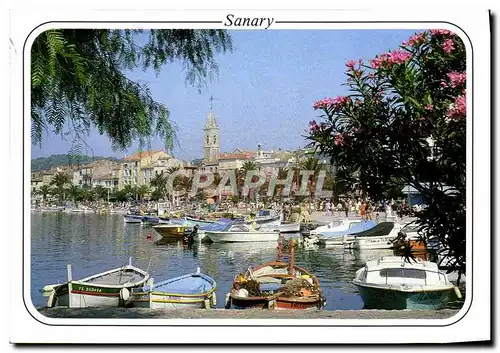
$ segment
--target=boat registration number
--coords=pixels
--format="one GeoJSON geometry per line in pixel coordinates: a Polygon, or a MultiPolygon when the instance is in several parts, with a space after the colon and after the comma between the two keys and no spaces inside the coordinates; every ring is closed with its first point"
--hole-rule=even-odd
{"type": "Polygon", "coordinates": [[[94,292],[98,293],[102,292],[102,290],[101,288],[89,287],[79,286],[73,289],[74,290],[79,291],[94,292]]]}

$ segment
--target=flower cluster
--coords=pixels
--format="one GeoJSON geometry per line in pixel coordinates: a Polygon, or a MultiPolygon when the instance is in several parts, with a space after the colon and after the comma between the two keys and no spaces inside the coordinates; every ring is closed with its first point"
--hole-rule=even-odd
{"type": "Polygon", "coordinates": [[[448,116],[452,119],[457,120],[466,116],[466,97],[464,92],[463,94],[457,97],[456,98],[453,104],[451,104],[448,110],[448,116]]]}
{"type": "Polygon", "coordinates": [[[313,120],[309,122],[309,132],[311,133],[315,133],[315,132],[324,130],[326,128],[326,124],[325,122],[321,122],[319,125],[315,120],[313,120]]]}
{"type": "Polygon", "coordinates": [[[344,145],[344,135],[342,134],[337,133],[333,135],[334,137],[334,143],[336,146],[340,146],[344,145]]]}
{"type": "Polygon", "coordinates": [[[422,32],[412,36],[407,40],[409,41],[404,41],[402,44],[405,46],[409,46],[416,47],[421,44],[426,42],[426,36],[424,32],[422,32]]]}
{"type": "Polygon", "coordinates": [[[455,49],[454,43],[453,40],[448,38],[443,42],[442,47],[445,52],[449,54],[450,53],[455,49]]]}
{"type": "Polygon", "coordinates": [[[450,86],[453,88],[459,87],[464,85],[466,81],[466,72],[462,72],[460,73],[456,71],[453,71],[447,74],[447,75],[450,82],[450,86]]]}
{"type": "Polygon", "coordinates": [[[409,52],[398,49],[392,52],[382,54],[371,61],[371,66],[375,69],[387,66],[390,67],[395,64],[401,64],[406,62],[410,60],[413,55],[409,52]]]}
{"type": "Polygon", "coordinates": [[[443,36],[450,36],[455,34],[452,31],[443,29],[432,29],[429,31],[432,37],[443,36]]]}
{"type": "Polygon", "coordinates": [[[320,109],[326,109],[332,107],[335,109],[337,109],[349,102],[351,101],[351,98],[347,96],[338,96],[340,97],[332,98],[326,98],[322,100],[315,102],[314,106],[313,106],[315,110],[320,109]]]}
{"type": "Polygon", "coordinates": [[[313,120],[309,122],[309,130],[312,134],[313,133],[320,129],[319,125],[317,124],[315,120],[313,120]]]}

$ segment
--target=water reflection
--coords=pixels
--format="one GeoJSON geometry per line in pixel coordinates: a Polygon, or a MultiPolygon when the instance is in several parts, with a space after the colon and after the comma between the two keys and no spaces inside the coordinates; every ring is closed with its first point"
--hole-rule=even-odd
{"type": "MultiPolygon", "coordinates": [[[[251,267],[277,258],[277,243],[202,243],[186,244],[183,240],[171,239],[162,239],[151,227],[138,224],[124,224],[122,215],[67,214],[61,213],[33,213],[31,215],[32,228],[31,241],[32,301],[35,306],[45,306],[46,299],[39,290],[45,285],[66,281],[66,264],[72,264],[74,278],[80,278],[126,264],[131,256],[134,265],[144,269],[149,268],[152,277],[158,281],[196,271],[198,267],[217,281],[218,307],[223,307],[225,294],[230,290],[234,276],[251,267]]],[[[323,248],[319,247],[303,248],[298,246],[295,253],[296,264],[310,270],[318,276],[327,300],[326,309],[362,309],[363,303],[352,283],[356,270],[363,266],[366,261],[378,258],[382,255],[392,255],[392,250],[346,251],[342,248],[323,248]]],[[[285,238],[298,238],[299,234],[290,234],[285,238]]]]}

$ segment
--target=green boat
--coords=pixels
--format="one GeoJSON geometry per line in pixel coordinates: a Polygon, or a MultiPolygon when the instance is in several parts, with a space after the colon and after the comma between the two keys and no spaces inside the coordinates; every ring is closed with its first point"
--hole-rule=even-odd
{"type": "Polygon", "coordinates": [[[92,307],[117,307],[121,305],[126,305],[130,297],[130,293],[132,289],[144,286],[149,278],[149,273],[131,265],[131,260],[129,260],[129,264],[125,266],[87,277],[80,280],[72,280],[71,269],[71,265],[68,265],[68,281],[63,284],[53,286],[49,286],[52,290],[48,300],[47,307],[62,306],[73,308],[92,307]]]}
{"type": "Polygon", "coordinates": [[[449,302],[454,301],[462,297],[458,288],[449,281],[447,275],[439,270],[436,263],[417,259],[407,263],[404,258],[395,256],[384,256],[378,260],[368,261],[365,266],[357,271],[353,283],[357,286],[359,294],[363,300],[366,309],[399,309],[422,310],[433,310],[445,308],[449,302]]]}

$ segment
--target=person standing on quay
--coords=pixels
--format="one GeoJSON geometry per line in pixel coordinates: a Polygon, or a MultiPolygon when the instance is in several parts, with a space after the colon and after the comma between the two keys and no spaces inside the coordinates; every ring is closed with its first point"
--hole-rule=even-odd
{"type": "Polygon", "coordinates": [[[367,206],[365,201],[364,200],[361,204],[359,209],[360,211],[361,218],[364,220],[366,219],[366,208],[367,206]]]}

